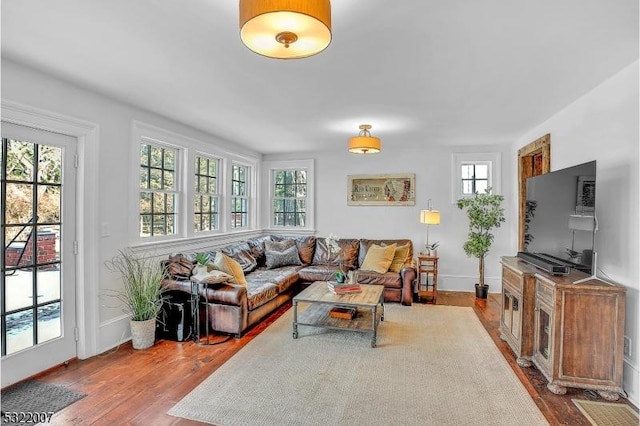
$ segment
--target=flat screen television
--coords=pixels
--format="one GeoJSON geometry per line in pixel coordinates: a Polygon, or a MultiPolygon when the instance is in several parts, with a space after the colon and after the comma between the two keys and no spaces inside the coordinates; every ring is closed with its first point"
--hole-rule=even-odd
{"type": "Polygon", "coordinates": [[[524,251],[518,253],[518,257],[550,273],[565,275],[573,268],[595,276],[595,238],[597,223],[595,213],[596,161],[586,163],[536,176],[527,179],[526,190],[524,251]]]}

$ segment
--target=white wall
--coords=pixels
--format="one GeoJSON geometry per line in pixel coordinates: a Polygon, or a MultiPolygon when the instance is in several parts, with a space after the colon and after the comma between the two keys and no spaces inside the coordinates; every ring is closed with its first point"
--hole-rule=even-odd
{"type": "MultiPolygon", "coordinates": [[[[93,253],[86,258],[97,259],[97,265],[86,265],[95,272],[79,277],[89,296],[87,309],[95,308],[99,312],[96,316],[96,324],[86,325],[90,331],[85,356],[90,356],[104,351],[130,338],[128,319],[113,298],[105,297],[109,290],[121,288],[120,278],[106,268],[105,263],[116,255],[118,250],[133,244],[137,230],[130,230],[129,188],[136,184],[137,177],[131,167],[132,121],[137,120],[201,142],[200,149],[208,151],[218,149],[236,153],[240,156],[251,157],[260,162],[261,155],[171,120],[142,110],[70,84],[3,58],[2,63],[2,99],[93,123],[99,127],[99,151],[96,156],[97,162],[89,172],[98,174],[98,187],[86,189],[98,193],[96,210],[98,217],[91,219],[95,225],[86,239],[95,241],[95,245],[87,245],[82,249],[93,253]],[[97,282],[85,277],[96,277],[97,282]]],[[[180,251],[185,247],[193,247],[193,242],[184,241],[171,244],[162,250],[180,251]]],[[[204,239],[198,244],[206,244],[204,239]]]]}
{"type": "MultiPolygon", "coordinates": [[[[639,290],[640,254],[638,241],[640,237],[639,196],[639,67],[636,61],[564,109],[517,140],[512,147],[512,157],[516,156],[518,149],[545,134],[551,133],[551,169],[556,170],[593,160],[597,161],[596,211],[599,227],[596,238],[598,257],[598,276],[627,286],[625,334],[632,339],[631,356],[625,357],[624,376],[624,386],[634,404],[639,406],[639,371],[638,362],[640,353],[639,316],[639,290]]],[[[511,246],[516,247],[517,224],[512,221],[509,225],[512,237],[511,246]]],[[[512,170],[510,186],[517,186],[517,170],[512,170]]],[[[518,212],[515,203],[512,207],[512,216],[518,212]]]]}
{"type": "MultiPolygon", "coordinates": [[[[333,233],[343,238],[412,238],[416,252],[424,248],[427,227],[419,222],[419,211],[427,208],[427,200],[432,199],[432,208],[441,211],[441,225],[430,226],[429,237],[430,242],[440,241],[438,252],[440,258],[439,271],[439,288],[443,290],[473,291],[478,275],[478,259],[466,257],[462,247],[467,235],[468,225],[465,213],[452,202],[452,185],[451,178],[452,156],[453,152],[500,152],[502,160],[502,177],[510,176],[513,161],[509,160],[509,146],[445,147],[425,142],[422,150],[406,150],[401,148],[403,141],[394,139],[392,135],[376,135],[382,138],[383,149],[381,153],[370,155],[351,154],[346,150],[347,138],[344,150],[336,153],[319,152],[315,153],[293,153],[286,156],[264,156],[265,160],[315,158],[316,200],[316,234],[323,237],[333,233]],[[395,174],[400,173],[416,173],[416,206],[347,206],[347,176],[359,174],[395,174]]],[[[495,231],[496,240],[486,260],[486,279],[491,292],[501,292],[501,286],[499,258],[504,255],[515,255],[515,250],[511,247],[508,227],[504,226],[495,231]]],[[[518,218],[512,214],[513,192],[502,182],[507,223],[518,218]]]]}

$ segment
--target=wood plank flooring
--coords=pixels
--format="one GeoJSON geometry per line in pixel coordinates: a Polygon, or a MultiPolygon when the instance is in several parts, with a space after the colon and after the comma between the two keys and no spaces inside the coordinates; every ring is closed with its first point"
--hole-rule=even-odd
{"type": "MultiPolygon", "coordinates": [[[[189,425],[201,423],[173,417],[165,414],[171,407],[288,309],[289,305],[283,307],[239,339],[232,338],[216,346],[202,346],[189,342],[158,341],[153,348],[141,351],[133,350],[129,342],[116,349],[87,360],[72,360],[68,364],[53,368],[35,377],[41,381],[64,384],[77,391],[85,392],[88,396],[54,415],[50,424],[61,425],[189,425]]],[[[471,293],[441,291],[438,295],[438,304],[458,306],[472,306],[486,329],[551,425],[590,425],[586,419],[572,403],[571,398],[590,399],[581,389],[571,389],[563,396],[554,395],[546,389],[546,379],[534,368],[521,368],[516,364],[514,355],[499,336],[500,296],[491,294],[485,308],[479,308],[474,305],[475,295],[471,293]]],[[[216,340],[225,340],[227,336],[215,336],[216,340]]]]}

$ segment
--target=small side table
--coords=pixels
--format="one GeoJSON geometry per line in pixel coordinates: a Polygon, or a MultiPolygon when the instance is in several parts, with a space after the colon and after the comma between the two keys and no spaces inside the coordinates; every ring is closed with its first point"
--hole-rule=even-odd
{"type": "Polygon", "coordinates": [[[199,345],[210,345],[209,334],[209,304],[206,300],[202,301],[200,295],[199,290],[206,284],[202,284],[196,277],[191,277],[191,292],[192,306],[193,328],[194,326],[193,335],[193,341],[199,345]],[[202,329],[200,324],[201,316],[201,304],[204,304],[205,330],[206,339],[203,342],[202,329]]]}
{"type": "Polygon", "coordinates": [[[429,303],[436,304],[437,296],[438,268],[438,264],[439,258],[430,256],[428,254],[420,253],[417,257],[418,259],[417,264],[418,268],[417,273],[417,284],[416,289],[418,300],[420,302],[424,296],[426,302],[429,303]]]}

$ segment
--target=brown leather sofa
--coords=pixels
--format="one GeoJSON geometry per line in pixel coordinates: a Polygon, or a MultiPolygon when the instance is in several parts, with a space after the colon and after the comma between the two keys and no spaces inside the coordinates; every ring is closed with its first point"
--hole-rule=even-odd
{"type": "MultiPolygon", "coordinates": [[[[267,235],[227,246],[219,250],[241,263],[248,286],[225,283],[208,285],[199,289],[200,298],[208,302],[207,311],[211,330],[238,336],[288,301],[302,288],[316,281],[330,281],[341,263],[344,270],[358,270],[358,282],[365,284],[383,285],[385,301],[400,302],[404,305],[412,305],[413,283],[417,275],[413,262],[413,245],[410,239],[388,240],[346,239],[337,240],[341,250],[340,257],[330,251],[325,238],[272,235],[267,235]],[[410,248],[404,264],[399,272],[386,272],[381,274],[376,272],[359,270],[371,244],[394,244],[402,245],[408,244],[410,248]],[[302,265],[292,265],[269,269],[265,265],[265,241],[282,241],[287,239],[294,239],[302,265]]],[[[184,297],[192,291],[190,279],[195,263],[195,254],[173,255],[165,262],[169,277],[163,281],[164,288],[172,293],[172,297],[184,297]]],[[[212,258],[217,254],[211,251],[212,258]]]]}

